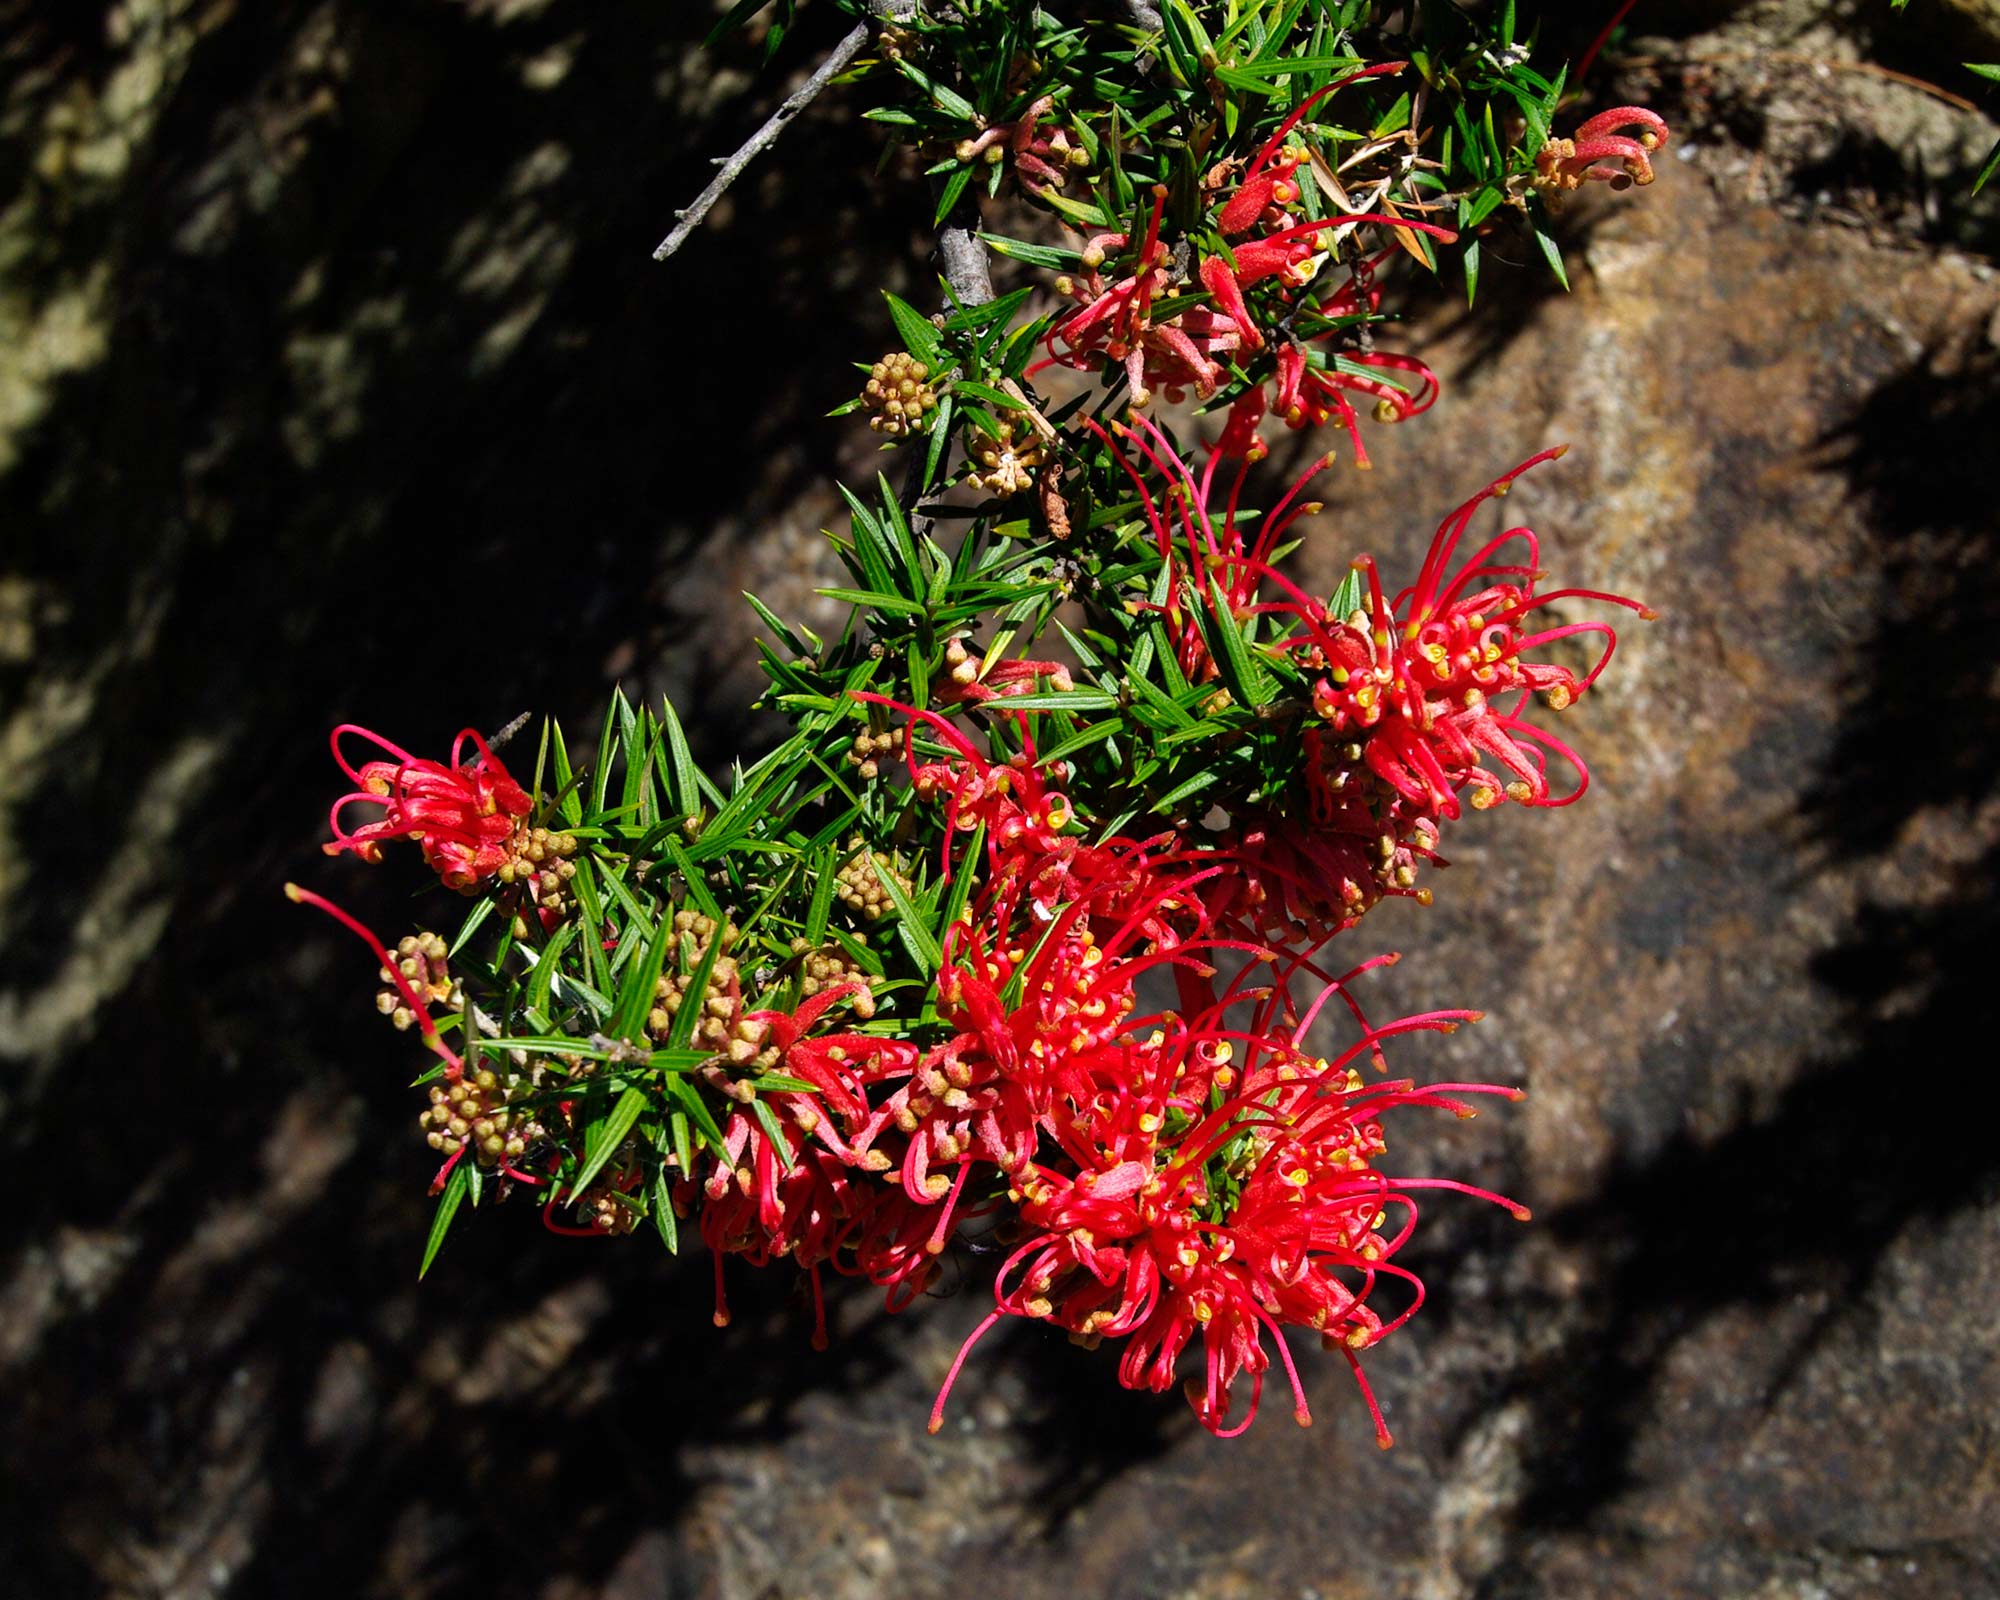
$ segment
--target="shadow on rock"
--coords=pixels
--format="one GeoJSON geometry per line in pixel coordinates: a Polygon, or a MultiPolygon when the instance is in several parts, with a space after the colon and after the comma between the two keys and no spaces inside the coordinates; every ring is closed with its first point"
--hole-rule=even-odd
{"type": "MultiPolygon", "coordinates": [[[[1952,838],[1977,838],[1964,819],[2000,785],[2000,702],[1993,687],[1991,641],[2000,627],[2000,532],[1990,514],[1989,444],[2000,416],[1995,363],[1986,359],[1946,379],[1929,361],[1877,389],[1836,443],[1855,492],[1869,500],[1884,594],[1873,637],[1858,645],[1859,677],[1830,761],[1803,804],[1806,822],[1836,861],[1868,860],[1895,871],[1897,885],[1864,905],[1841,941],[1814,961],[1812,975],[1844,1018],[1845,1049],[1804,1062],[1775,1106],[1708,1142],[1678,1134],[1647,1162],[1615,1171],[1599,1195],[1552,1218],[1552,1229],[1596,1258],[1576,1332],[1511,1386],[1537,1413],[1516,1536],[1589,1524],[1635,1482],[1634,1455],[1642,1431],[1658,1418],[1664,1362],[1682,1337],[1733,1307],[1769,1311],[1802,1296],[1825,1306],[1779,1355],[1762,1401],[1771,1407],[1834,1328],[1849,1319],[1879,1278],[1889,1249],[1915,1224],[1936,1223],[2000,1195],[2000,1152],[1979,1120],[1965,1115],[1972,1065],[1965,1041],[1984,1036],[1991,998],[1991,951],[2000,945],[2000,847],[1944,849],[1952,868],[1912,869],[1893,853],[1909,828],[1927,821],[1952,838]]],[[[1531,1558],[1526,1553],[1494,1576],[1493,1594],[1533,1591],[1531,1558]]]]}
{"type": "MultiPolygon", "coordinates": [[[[873,1328],[814,1362],[776,1284],[754,1286],[725,1336],[707,1328],[706,1286],[650,1249],[550,1249],[523,1198],[459,1230],[418,1298],[414,1255],[427,1227],[409,1045],[365,1014],[372,966],[357,943],[279,897],[288,875],[329,889],[393,939],[417,918],[457,919],[434,889],[413,907],[414,862],[338,871],[318,859],[315,808],[339,791],[323,730],[353,718],[423,752],[534,707],[588,723],[620,661],[648,662],[675,642],[664,597],[714,524],[770,512],[828,469],[838,432],[810,425],[869,338],[852,281],[894,281],[908,241],[862,227],[876,138],[852,118],[816,115],[667,268],[648,257],[670,216],[785,87],[746,44],[709,60],[692,48],[708,18],[644,3],[173,8],[161,34],[116,47],[92,6],[53,24],[0,13],[16,65],[3,169],[20,173],[35,297],[92,318],[0,455],[0,520],[10,529],[0,682],[11,752],[0,1045],[9,1059],[4,1141],[18,1190],[0,1286],[0,1399],[12,1420],[0,1483],[12,1580],[37,1592],[485,1594],[597,1569],[604,1518],[673,1518],[688,1489],[675,1455],[690,1440],[781,1435],[806,1391],[872,1383],[889,1359],[873,1328]],[[160,77],[114,164],[72,171],[32,141],[135,60],[160,77]]],[[[698,705],[684,713],[711,750],[732,732],[728,713],[698,705]]],[[[786,59],[808,60],[833,16],[805,22],[786,59]]]]}

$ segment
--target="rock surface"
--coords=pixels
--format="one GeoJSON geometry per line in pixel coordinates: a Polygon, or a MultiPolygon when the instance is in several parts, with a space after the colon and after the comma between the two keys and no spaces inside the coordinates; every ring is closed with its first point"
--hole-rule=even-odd
{"type": "MultiPolygon", "coordinates": [[[[1992,126],[1946,127],[1889,79],[1821,103],[1821,77],[1731,78],[1720,58],[1800,45],[1757,8],[1631,48],[1680,136],[1656,189],[1576,208],[1564,222],[1574,294],[1490,265],[1473,316],[1414,302],[1447,397],[1428,417],[1372,435],[1373,473],[1334,468],[1309,551],[1324,583],[1356,548],[1406,565],[1454,500],[1548,441],[1574,444],[1505,502],[1565,580],[1642,594],[1661,610],[1560,730],[1592,758],[1593,794],[1561,819],[1503,810],[1460,828],[1434,909],[1386,908],[1356,937],[1407,950],[1382,1003],[1483,1005],[1485,1024],[1402,1057],[1407,1071],[1520,1081],[1530,1098],[1465,1125],[1391,1128],[1401,1159],[1519,1193],[1538,1213],[1525,1228],[1463,1202],[1429,1208],[1427,1311],[1370,1363],[1399,1444],[1378,1455],[1340,1366],[1300,1351],[1320,1422],[1301,1432],[1275,1407],[1243,1441],[1216,1445],[1175,1405],[1117,1390],[1106,1360],[1020,1328],[981,1349],[937,1438],[921,1429],[932,1391],[980,1308],[971,1292],[886,1320],[866,1294],[840,1296],[834,1352],[812,1356],[787,1284],[737,1279],[732,1328],[707,1325],[705,1264],[545,1239],[526,1214],[476,1218],[416,1291],[422,1174],[394,1046],[359,1004],[353,952],[281,902],[275,884],[312,871],[321,728],[346,716],[428,739],[541,705],[584,719],[612,674],[654,675],[725,727],[743,684],[742,634],[716,617],[736,587],[797,605],[815,582],[816,480],[869,465],[821,414],[885,331],[865,291],[915,255],[899,237],[858,261],[869,138],[822,112],[813,155],[783,156],[669,273],[644,252],[742,124],[748,56],[711,77],[655,5],[471,0],[393,8],[134,0],[115,8],[0,8],[13,76],[0,142],[19,193],[0,218],[0,515],[9,531],[0,598],[0,1028],[13,1224],[0,1265],[4,1566],[22,1593],[196,1597],[326,1593],[825,1600],[1033,1587],[1150,1600],[1628,1596],[1951,1597],[2000,1591],[2000,1155],[1968,1108],[2000,920],[2000,526],[1991,510],[2000,367],[1991,221],[1909,160],[1873,165],[1783,133],[1829,117],[1894,151],[1983,150],[1992,126]]],[[[407,918],[398,886],[345,874],[366,909],[407,918]]]]}

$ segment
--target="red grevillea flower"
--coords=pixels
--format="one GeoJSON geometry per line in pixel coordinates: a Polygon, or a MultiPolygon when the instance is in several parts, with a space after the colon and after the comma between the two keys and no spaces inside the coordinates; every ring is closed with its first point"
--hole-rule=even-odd
{"type": "Polygon", "coordinates": [[[1508,798],[1537,807],[1568,804],[1585,790],[1588,771],[1571,747],[1521,715],[1531,692],[1561,711],[1597,680],[1616,645],[1615,631],[1599,620],[1535,629],[1526,620],[1552,601],[1583,599],[1654,614],[1626,597],[1579,589],[1538,591],[1539,540],[1528,528],[1511,528],[1461,560],[1459,546],[1477,509],[1562,448],[1541,452],[1470,499],[1441,524],[1414,584],[1388,601],[1370,557],[1355,563],[1368,579],[1364,605],[1339,618],[1272,567],[1271,554],[1299,516],[1319,508],[1302,494],[1326,458],[1312,463],[1245,541],[1238,523],[1239,499],[1250,459],[1241,458],[1217,511],[1217,451],[1197,474],[1156,424],[1144,418],[1118,434],[1166,483],[1158,492],[1108,433],[1102,434],[1140,494],[1159,552],[1178,574],[1164,608],[1182,671],[1194,683],[1217,675],[1195,606],[1227,610],[1236,622],[1272,615],[1291,627],[1273,646],[1313,675],[1312,706],[1320,721],[1300,738],[1306,808],[1273,805],[1237,819],[1221,846],[1237,865],[1205,897],[1216,932],[1283,943],[1325,936],[1351,924],[1384,895],[1429,896],[1415,881],[1420,864],[1436,861],[1440,822],[1461,815],[1460,790],[1480,809],[1508,798]],[[1585,673],[1528,657],[1532,650],[1585,634],[1601,638],[1603,651],[1585,673]],[[1558,794],[1547,780],[1550,754],[1573,769],[1574,783],[1558,794]]]}
{"type": "Polygon", "coordinates": [[[1579,126],[1571,138],[1547,140],[1536,155],[1535,184],[1554,199],[1580,187],[1586,181],[1605,181],[1615,188],[1649,184],[1655,180],[1650,156],[1667,145],[1671,136],[1667,125],[1657,114],[1643,107],[1623,106],[1602,112],[1579,126]]]}
{"type": "Polygon", "coordinates": [[[841,1271],[867,1270],[840,1258],[879,1210],[872,1195],[892,1160],[862,1137],[874,1125],[866,1093],[871,1085],[908,1076],[918,1053],[904,1041],[872,1035],[819,1032],[819,1025],[833,1007],[868,993],[865,983],[832,985],[791,1011],[764,1009],[747,1012],[735,1029],[738,1040],[757,1051],[759,1068],[812,1085],[812,1090],[755,1089],[717,1064],[709,1079],[738,1105],[723,1122],[723,1147],[704,1163],[700,1229],[715,1258],[716,1323],[727,1324],[721,1261],[725,1254],[740,1254],[757,1266],[788,1255],[811,1277],[816,1318],[815,1345],[824,1348],[824,1312],[817,1268],[829,1262],[841,1271]],[[759,1100],[770,1109],[769,1121],[753,1110],[759,1100]]]}
{"type": "MultiPolygon", "coordinates": [[[[1216,305],[1240,332],[1244,348],[1261,349],[1269,342],[1248,309],[1243,290],[1274,276],[1292,287],[1305,287],[1318,271],[1336,231],[1363,225],[1410,228],[1450,241],[1453,231],[1415,219],[1369,213],[1343,214],[1301,224],[1289,212],[1303,196],[1294,174],[1307,157],[1302,149],[1281,147],[1308,110],[1333,90],[1362,78],[1401,71],[1405,63],[1391,62],[1334,81],[1301,103],[1250,163],[1216,220],[1225,237],[1262,227],[1260,236],[1232,241],[1228,254],[1205,257],[1197,274],[1216,305]]],[[[1311,347],[1337,339],[1343,331],[1336,326],[1302,340],[1288,332],[1276,340],[1276,398],[1267,403],[1261,387],[1238,398],[1215,450],[1227,455],[1257,457],[1265,451],[1255,426],[1268,408],[1295,429],[1338,420],[1355,444],[1358,465],[1369,465],[1348,391],[1371,398],[1379,420],[1401,420],[1427,410],[1439,391],[1434,373],[1415,358],[1369,350],[1319,353],[1311,347]],[[1375,375],[1379,371],[1402,373],[1414,378],[1414,389],[1375,375]]],[[[1303,307],[1319,319],[1336,320],[1374,312],[1381,299],[1373,284],[1373,270],[1395,252],[1392,248],[1363,263],[1336,294],[1303,307]]],[[[1211,183],[1221,181],[1226,165],[1210,175],[1211,183]]]]}
{"type": "Polygon", "coordinates": [[[1082,274],[1058,277],[1056,291],[1075,300],[1080,308],[1052,327],[1044,342],[1049,357],[1040,365],[1059,364],[1090,372],[1107,363],[1124,367],[1133,407],[1150,405],[1155,385],[1163,388],[1169,400],[1179,402],[1189,389],[1204,397],[1215,392],[1225,374],[1217,356],[1229,356],[1245,345],[1245,323],[1208,307],[1194,306],[1156,323],[1152,313],[1153,301],[1169,294],[1173,280],[1169,252],[1158,237],[1167,190],[1157,185],[1148,229],[1131,273],[1107,282],[1099,270],[1113,252],[1124,250],[1130,241],[1125,233],[1104,233],[1087,238],[1081,257],[1082,274]]]}
{"type": "Polygon", "coordinates": [[[948,640],[943,657],[946,675],[932,686],[933,702],[942,705],[963,704],[974,705],[1005,697],[1036,692],[1044,679],[1057,691],[1067,692],[1075,686],[1065,665],[1049,660],[1005,659],[989,663],[967,650],[961,637],[948,640]]]}
{"type": "MultiPolygon", "coordinates": [[[[1250,161],[1215,218],[1227,248],[1201,257],[1193,274],[1209,301],[1156,320],[1152,307],[1181,284],[1159,235],[1167,190],[1156,186],[1150,222],[1130,274],[1107,282],[1100,270],[1113,253],[1127,250],[1130,236],[1113,231],[1089,237],[1081,254],[1082,273],[1058,278],[1057,289],[1081,308],[1053,326],[1045,341],[1049,362],[1091,371],[1106,363],[1124,366],[1133,408],[1147,407],[1158,387],[1170,402],[1213,395],[1226,377],[1225,359],[1264,349],[1272,342],[1251,313],[1244,291],[1275,279],[1283,289],[1303,289],[1312,279],[1342,231],[1367,225],[1415,229],[1449,241],[1453,231],[1427,222],[1386,214],[1352,213],[1301,221],[1291,211],[1304,194],[1295,174],[1307,155],[1285,142],[1318,100],[1347,83],[1404,69],[1397,61],[1355,73],[1328,85],[1302,102],[1250,161]]],[[[1395,419],[1423,411],[1437,395],[1435,375],[1411,358],[1371,352],[1308,357],[1307,345],[1335,337],[1337,328],[1300,341],[1287,332],[1278,342],[1279,413],[1295,428],[1338,417],[1359,445],[1356,415],[1342,390],[1363,392],[1375,401],[1378,414],[1395,419]],[[1399,370],[1417,379],[1412,391],[1374,373],[1399,370]]],[[[1255,424],[1266,408],[1260,387],[1237,400],[1218,450],[1238,456],[1262,454],[1255,424]]],[[[1336,295],[1309,309],[1321,318],[1340,319],[1374,309],[1378,299],[1358,276],[1336,295]]],[[[1233,165],[1225,162],[1209,175],[1210,187],[1227,183],[1233,165]]]]}
{"type": "Polygon", "coordinates": [[[328,819],[335,838],[323,847],[328,855],[351,851],[365,860],[379,861],[381,841],[407,837],[420,843],[425,859],[448,888],[469,892],[510,862],[519,825],[533,807],[530,799],[475,730],[465,728],[454,741],[449,765],[414,756],[366,729],[342,724],[330,736],[334,760],[357,788],[334,803],[328,819]],[[357,771],[341,749],[342,735],[352,733],[372,742],[395,759],[366,761],[357,771]],[[383,815],[351,831],[343,826],[342,814],[355,803],[381,806],[383,815]],[[468,742],[477,752],[469,762],[463,759],[468,742]]]}
{"type": "Polygon", "coordinates": [[[941,865],[945,878],[951,877],[953,837],[984,827],[989,864],[997,871],[1003,862],[1022,856],[1063,855],[1074,844],[1063,836],[1074,821],[1073,807],[1052,785],[1058,774],[1040,769],[1031,747],[1019,757],[997,763],[980,755],[963,733],[938,713],[909,706],[872,692],[854,691],[853,699],[897,712],[911,719],[905,759],[918,797],[945,801],[946,813],[941,865]],[[950,754],[942,760],[918,760],[914,737],[915,725],[921,721],[945,743],[950,754]]]}
{"type": "Polygon", "coordinates": [[[1301,624],[1289,646],[1300,661],[1325,672],[1313,689],[1314,710],[1338,739],[1360,743],[1366,770],[1419,814],[1450,820],[1461,814],[1456,792],[1464,787],[1476,809],[1496,804],[1503,796],[1531,806],[1561,806],[1582,796],[1589,771],[1569,745],[1520,716],[1530,694],[1540,692],[1553,710],[1563,710],[1598,679],[1616,646],[1615,630],[1598,620],[1534,630],[1524,625],[1533,613],[1555,601],[1577,598],[1626,608],[1649,620],[1654,614],[1636,600],[1592,590],[1564,589],[1537,593],[1539,541],[1530,528],[1510,528],[1455,565],[1459,544],[1479,506],[1504,494],[1523,473],[1567,449],[1560,446],[1538,453],[1467,501],[1441,523],[1414,585],[1386,600],[1371,557],[1354,563],[1369,581],[1365,606],[1340,619],[1278,577],[1291,598],[1280,606],[1301,624]],[[1564,665],[1526,660],[1526,653],[1565,638],[1596,635],[1604,648],[1581,678],[1564,665]],[[1546,773],[1550,754],[1572,769],[1575,783],[1564,793],[1553,792],[1546,773]],[[1518,545],[1521,559],[1500,561],[1510,545],[1518,545]]]}
{"type": "MultiPolygon", "coordinates": [[[[1429,818],[1417,816],[1385,828],[1382,804],[1364,804],[1360,789],[1331,806],[1322,801],[1330,786],[1313,778],[1311,805],[1302,816],[1275,811],[1249,817],[1224,832],[1217,845],[1234,866],[1206,899],[1207,914],[1219,934],[1278,945],[1313,944],[1352,927],[1384,897],[1408,897],[1428,906],[1433,892],[1416,882],[1420,864],[1446,865],[1436,851],[1437,828],[1429,818]]],[[[1308,730],[1309,764],[1314,731],[1308,730]]]]}
{"type": "Polygon", "coordinates": [[[969,1337],[935,1403],[933,1432],[970,1346],[1004,1315],[1047,1321],[1089,1345],[1107,1337],[1127,1340],[1118,1375],[1125,1386],[1163,1391],[1172,1386],[1190,1346],[1198,1344],[1202,1368],[1185,1390],[1203,1426],[1222,1436],[1240,1433],[1254,1417],[1273,1345],[1291,1380],[1299,1423],[1311,1417],[1282,1332],[1289,1325],[1315,1330],[1352,1365],[1385,1447],[1390,1438],[1355,1354],[1403,1324],[1422,1302],[1422,1281],[1392,1260],[1413,1231],[1421,1189],[1455,1188],[1527,1214],[1514,1202],[1450,1180],[1397,1179],[1380,1172],[1382,1112],[1401,1105],[1431,1105],[1470,1115],[1464,1095],[1519,1093],[1484,1084],[1365,1083],[1351,1064],[1395,1034],[1453,1028],[1476,1013],[1434,1012],[1371,1029],[1335,1059],[1311,1058],[1288,1041],[1310,1026],[1317,1005],[1288,1030],[1278,1025],[1290,1002],[1281,981],[1262,995],[1237,991],[1189,1018],[1146,1019],[1122,1036],[1117,1071],[1092,1074],[1088,1095],[1066,1095],[1054,1135],[1061,1156],[1033,1162],[1014,1175],[1012,1192],[1030,1237],[1009,1256],[995,1280],[996,1308],[969,1337]],[[1384,1277],[1406,1285],[1407,1305],[1385,1318],[1368,1302],[1384,1277]],[[1237,1380],[1251,1379],[1244,1419],[1227,1426],[1237,1380]],[[1231,1028],[1223,1013],[1248,1001],[1256,1014],[1231,1028]]]}

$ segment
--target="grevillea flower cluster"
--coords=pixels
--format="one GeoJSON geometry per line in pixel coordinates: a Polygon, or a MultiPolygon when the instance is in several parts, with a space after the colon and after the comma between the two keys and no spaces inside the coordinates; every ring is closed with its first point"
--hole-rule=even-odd
{"type": "MultiPolygon", "coordinates": [[[[1407,1170],[1392,1150],[1393,1112],[1471,1115],[1518,1084],[1436,1081],[1402,1065],[1480,1014],[1458,1006],[1378,1016],[1368,985],[1397,955],[1348,956],[1335,944],[1387,896],[1431,902],[1448,835],[1494,805],[1560,811],[1588,788],[1584,757],[1547,725],[1601,680],[1632,599],[1546,583],[1535,532],[1481,526],[1490,506],[1562,450],[1537,453],[1449,512],[1408,581],[1387,580],[1367,554],[1330,564],[1312,485],[1332,455],[1265,500],[1263,421],[1345,432],[1363,462],[1355,404],[1412,419],[1438,397],[1430,368],[1369,341],[1387,255],[1453,232],[1361,187],[1391,145],[1419,161],[1420,130],[1388,127],[1339,143],[1312,122],[1341,97],[1396,80],[1403,60],[1346,63],[1203,126],[1200,161],[1130,184],[1150,157],[1110,147],[1077,78],[1049,87],[1012,56],[946,165],[1003,174],[1084,234],[1057,286],[1065,309],[1013,326],[1033,287],[926,319],[895,301],[905,349],[872,363],[865,400],[879,435],[929,452],[900,490],[883,478],[833,540],[850,620],[831,641],[756,607],[774,746],[707,776],[675,708],[613,698],[592,751],[574,754],[553,721],[518,752],[467,729],[436,759],[344,724],[327,852],[381,864],[400,843],[462,907],[454,929],[417,927],[391,947],[318,890],[289,889],[357,934],[375,963],[375,1007],[430,1052],[416,1132],[436,1163],[427,1270],[466,1201],[529,1195],[550,1233],[603,1240],[650,1229],[673,1251],[694,1235],[708,1254],[718,1326],[742,1271],[790,1263],[819,1348],[838,1320],[829,1277],[864,1280],[896,1311],[974,1274],[986,1307],[935,1398],[934,1431],[980,1337],[1007,1318],[1058,1329],[1134,1390],[1182,1390],[1202,1427],[1226,1437],[1250,1425],[1275,1365],[1301,1424],[1312,1415],[1291,1339],[1315,1336],[1356,1381],[1383,1445],[1391,1436],[1363,1363],[1424,1301],[1405,1250],[1433,1194],[1529,1211],[1477,1182],[1407,1170]],[[1046,403],[1031,385],[1050,364],[1101,377],[1098,402],[1046,403]],[[934,512],[955,482],[994,497],[948,538],[934,512]],[[1154,401],[1220,409],[1174,428],[1154,401]],[[1102,225],[1120,197],[1135,202],[1131,227],[1102,225]],[[1127,189],[1083,190],[1114,163],[1127,189]]],[[[1648,168],[1665,126],[1627,106],[1520,154],[1520,191],[1648,168]]],[[[940,37],[991,15],[975,6],[951,24],[904,18],[884,59],[938,88],[940,37]]]]}
{"type": "Polygon", "coordinates": [[[1359,466],[1369,465],[1351,395],[1360,395],[1382,421],[1404,420],[1428,409],[1439,393],[1435,376],[1422,361],[1358,345],[1355,334],[1380,308],[1375,273],[1397,247],[1370,255],[1349,249],[1345,280],[1317,288],[1325,267],[1368,228],[1385,228],[1452,241],[1453,230],[1418,218],[1343,208],[1320,216],[1300,215],[1308,192],[1297,176],[1310,157],[1306,146],[1287,142],[1322,98],[1351,82],[1402,72],[1405,63],[1391,62],[1345,76],[1306,97],[1246,163],[1220,162],[1202,180],[1208,243],[1194,251],[1170,252],[1162,242],[1161,225],[1170,191],[1156,184],[1144,238],[1135,250],[1126,232],[1103,232],[1086,238],[1078,272],[1057,277],[1055,288],[1079,308],[1054,320],[1044,338],[1048,364],[1090,371],[1109,364],[1122,369],[1131,406],[1142,410],[1158,393],[1172,403],[1217,397],[1232,370],[1268,357],[1272,378],[1241,386],[1215,448],[1226,454],[1258,459],[1269,450],[1257,426],[1269,411],[1294,430],[1334,422],[1350,436],[1359,466]]]}

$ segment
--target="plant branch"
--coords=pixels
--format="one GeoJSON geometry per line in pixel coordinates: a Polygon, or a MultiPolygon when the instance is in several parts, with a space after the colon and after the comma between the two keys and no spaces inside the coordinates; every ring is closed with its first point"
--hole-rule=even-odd
{"type": "Polygon", "coordinates": [[[652,253],[655,261],[665,261],[679,250],[723,194],[762,151],[773,145],[789,123],[859,54],[869,38],[869,24],[863,21],[844,36],[801,87],[792,93],[734,154],[723,160],[715,178],[677,218],[676,225],[652,253]]]}
{"type": "Polygon", "coordinates": [[[979,237],[979,219],[976,206],[966,197],[953,210],[939,234],[937,252],[943,275],[960,302],[967,307],[986,304],[994,299],[988,264],[988,250],[979,237]]]}

